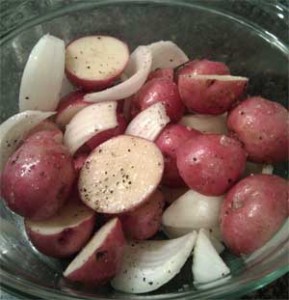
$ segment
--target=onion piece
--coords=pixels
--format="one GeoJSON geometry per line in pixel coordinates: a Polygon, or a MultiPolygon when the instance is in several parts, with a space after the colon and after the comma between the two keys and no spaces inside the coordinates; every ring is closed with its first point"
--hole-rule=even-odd
{"type": "Polygon", "coordinates": [[[153,71],[159,68],[174,68],[188,61],[189,61],[189,59],[185,53],[174,43],[171,41],[159,41],[149,45],[149,47],[152,53],[152,58],[153,56],[151,71],[153,71]]]}
{"type": "Polygon", "coordinates": [[[183,235],[193,230],[197,230],[201,228],[209,229],[216,238],[220,240],[219,220],[220,208],[223,201],[223,196],[209,196],[203,195],[193,190],[189,190],[172,203],[164,212],[162,218],[162,225],[165,232],[169,237],[175,237],[183,235]]]}
{"type": "Polygon", "coordinates": [[[84,100],[88,102],[96,102],[109,101],[120,100],[129,97],[138,91],[142,86],[145,82],[151,69],[152,55],[149,47],[144,46],[140,46],[135,49],[131,55],[127,66],[124,72],[130,78],[112,87],[102,91],[91,93],[85,95],[84,100]]]}
{"type": "Polygon", "coordinates": [[[10,155],[17,149],[19,145],[23,140],[29,132],[30,130],[41,122],[56,113],[53,112],[29,111],[25,111],[12,116],[0,125],[0,171],[3,169],[10,155]]]}
{"type": "Polygon", "coordinates": [[[51,111],[55,110],[57,106],[64,76],[65,56],[65,46],[64,41],[51,35],[47,34],[42,37],[33,48],[31,52],[23,73],[21,81],[19,99],[19,110],[22,111],[30,110],[51,111]]]}
{"type": "Polygon", "coordinates": [[[262,168],[262,169],[261,173],[264,174],[272,175],[274,170],[274,169],[273,165],[268,164],[264,164],[262,168]]]}
{"type": "Polygon", "coordinates": [[[87,106],[77,113],[68,124],[65,131],[64,138],[64,143],[68,148],[72,155],[85,143],[91,138],[100,133],[106,130],[114,128],[118,126],[116,109],[117,107],[117,103],[113,101],[109,102],[98,103],[91,105],[87,106]]]}
{"type": "Polygon", "coordinates": [[[212,115],[190,114],[192,115],[187,115],[183,116],[179,123],[180,124],[200,131],[203,133],[212,133],[223,134],[227,134],[226,118],[227,114],[218,115],[216,116],[212,115]]]}
{"type": "Polygon", "coordinates": [[[188,258],[190,256],[196,240],[197,232],[193,232],[178,239],[159,241],[153,240],[155,241],[132,242],[126,246],[121,269],[116,277],[110,282],[114,289],[124,292],[139,294],[149,292],[157,289],[169,281],[177,274],[178,274],[188,258]]]}
{"type": "Polygon", "coordinates": [[[198,284],[210,282],[224,277],[230,273],[230,270],[224,262],[212,244],[210,240],[204,231],[200,230],[198,234],[194,251],[193,256],[193,261],[192,270],[194,278],[194,283],[198,284]]]}
{"type": "Polygon", "coordinates": [[[162,130],[170,121],[170,119],[167,115],[164,104],[160,102],[157,102],[146,109],[140,112],[129,124],[126,130],[125,134],[130,135],[141,137],[151,141],[155,140],[162,130]]]}
{"type": "Polygon", "coordinates": [[[68,79],[67,78],[65,74],[64,75],[64,76],[62,80],[61,91],[60,89],[59,97],[59,101],[60,103],[63,99],[64,97],[65,96],[74,91],[75,89],[76,91],[76,87],[72,85],[68,79]]]}
{"type": "Polygon", "coordinates": [[[225,248],[226,247],[222,244],[223,243],[219,241],[208,229],[202,228],[198,231],[201,232],[203,232],[210,240],[210,241],[214,247],[218,254],[220,254],[225,248]]]}

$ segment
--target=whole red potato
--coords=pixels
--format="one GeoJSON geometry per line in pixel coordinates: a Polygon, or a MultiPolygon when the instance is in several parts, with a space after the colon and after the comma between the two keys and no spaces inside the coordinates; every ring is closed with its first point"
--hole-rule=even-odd
{"type": "Polygon", "coordinates": [[[147,82],[136,94],[133,98],[132,105],[132,115],[135,115],[139,112],[158,102],[161,102],[165,105],[167,114],[173,122],[178,122],[181,118],[184,112],[184,106],[181,100],[177,86],[172,80],[164,78],[156,78],[147,82]]]}
{"type": "Polygon", "coordinates": [[[55,137],[59,135],[59,132],[49,131],[43,131],[36,133],[29,137],[9,159],[2,174],[2,179],[1,183],[2,195],[10,209],[20,215],[33,220],[43,220],[52,217],[64,204],[69,194],[74,178],[74,170],[71,157],[66,147],[59,142],[55,137]]]}
{"type": "Polygon", "coordinates": [[[171,187],[182,187],[186,185],[180,175],[177,167],[176,158],[176,152],[178,148],[184,144],[188,139],[193,138],[200,133],[199,131],[189,128],[179,124],[172,124],[166,126],[164,130],[160,134],[155,142],[162,152],[163,153],[165,166],[162,181],[162,183],[171,187]]]}
{"type": "Polygon", "coordinates": [[[152,79],[159,78],[164,78],[168,79],[172,81],[174,80],[174,72],[173,68],[159,68],[161,69],[157,69],[151,72],[148,77],[148,81],[152,79]]]}
{"type": "Polygon", "coordinates": [[[165,203],[163,194],[159,191],[157,189],[151,197],[143,204],[135,209],[129,212],[122,214],[118,216],[121,222],[123,230],[126,236],[132,239],[137,240],[144,240],[149,238],[156,234],[160,228],[162,215],[165,203]]]}
{"type": "Polygon", "coordinates": [[[192,139],[187,140],[177,151],[177,166],[181,176],[187,185],[192,189],[209,196],[218,196],[224,194],[240,177],[244,171],[246,159],[246,154],[241,145],[238,141],[225,135],[213,134],[202,134],[196,136],[192,139]]]}
{"type": "Polygon", "coordinates": [[[274,163],[288,160],[288,146],[289,142],[288,138],[289,132],[289,117],[287,109],[278,103],[269,100],[261,97],[251,97],[242,102],[232,110],[228,116],[227,123],[229,131],[239,139],[244,145],[245,149],[248,153],[248,159],[254,162],[261,163],[274,163]]]}
{"type": "Polygon", "coordinates": [[[223,239],[225,243],[232,252],[238,255],[251,253],[265,244],[276,232],[284,222],[288,214],[288,182],[280,177],[273,175],[258,174],[249,176],[240,181],[228,192],[222,205],[220,219],[221,217],[221,230],[223,239]]]}

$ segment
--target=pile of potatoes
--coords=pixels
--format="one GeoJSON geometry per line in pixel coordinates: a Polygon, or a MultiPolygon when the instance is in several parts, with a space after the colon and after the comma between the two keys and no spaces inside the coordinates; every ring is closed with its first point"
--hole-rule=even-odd
{"type": "MultiPolygon", "coordinates": [[[[231,75],[228,66],[223,63],[204,59],[190,60],[176,48],[170,48],[175,57],[166,59],[165,54],[157,68],[153,68],[156,44],[130,54],[126,44],[109,36],[90,36],[75,40],[66,46],[65,74],[71,83],[70,90],[58,103],[54,115],[26,132],[16,148],[9,156],[1,172],[1,195],[9,208],[24,218],[27,234],[33,245],[45,255],[61,258],[76,256],[64,273],[69,280],[97,285],[106,283],[118,273],[125,248],[126,240],[146,240],[152,238],[161,228],[170,236],[176,237],[206,227],[236,255],[249,254],[262,246],[273,236],[288,217],[288,182],[283,178],[270,174],[246,174],[246,167],[250,162],[257,169],[263,166],[288,161],[289,131],[288,109],[277,103],[259,96],[247,96],[246,91],[249,78],[231,75]],[[139,74],[146,79],[142,82],[137,78],[139,74]],[[190,199],[199,203],[195,208],[190,199]],[[123,92],[126,85],[130,93],[123,92]],[[103,51],[106,46],[112,51],[103,51]],[[96,97],[105,97],[99,102],[96,97]]],[[[34,109],[26,100],[20,99],[22,115],[34,109]]],[[[37,109],[41,111],[41,103],[37,109]]]]}

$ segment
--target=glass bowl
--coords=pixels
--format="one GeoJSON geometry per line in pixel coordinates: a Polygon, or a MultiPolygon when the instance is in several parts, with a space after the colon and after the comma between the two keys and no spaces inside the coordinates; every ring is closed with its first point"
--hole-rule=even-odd
{"type": "MultiPolygon", "coordinates": [[[[17,112],[18,92],[22,72],[31,49],[38,39],[47,32],[68,41],[79,36],[96,33],[113,35],[128,42],[130,48],[160,40],[173,40],[192,58],[206,58],[223,61],[229,65],[233,74],[250,77],[249,94],[260,95],[279,102],[288,107],[288,10],[280,4],[273,4],[268,1],[154,1],[73,1],[43,0],[41,1],[2,1],[1,24],[0,28],[1,40],[1,100],[0,105],[1,121],[17,112]]],[[[138,296],[119,293],[108,287],[92,290],[83,289],[76,285],[71,285],[61,278],[61,273],[67,262],[48,258],[37,252],[28,241],[23,229],[23,220],[6,209],[5,205],[1,201],[1,236],[0,240],[1,284],[3,289],[19,298],[67,299],[168,299],[235,298],[262,287],[288,272],[288,256],[289,234],[287,222],[280,232],[265,246],[250,256],[240,259],[225,251],[223,257],[231,269],[232,277],[217,281],[209,285],[202,285],[197,289],[192,283],[189,262],[174,280],[154,293],[138,296]]],[[[274,172],[284,177],[288,177],[288,166],[283,164],[275,166],[274,172]]]]}

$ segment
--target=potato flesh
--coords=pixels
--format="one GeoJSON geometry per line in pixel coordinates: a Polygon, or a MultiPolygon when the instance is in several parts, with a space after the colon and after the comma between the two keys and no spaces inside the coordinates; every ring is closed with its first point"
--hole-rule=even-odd
{"type": "Polygon", "coordinates": [[[86,161],[80,175],[79,189],[82,200],[90,207],[98,212],[107,213],[119,213],[130,210],[145,201],[150,194],[156,189],[162,176],[164,166],[163,157],[160,151],[152,142],[139,138],[130,136],[122,135],[105,142],[93,151],[86,161]]]}
{"type": "Polygon", "coordinates": [[[68,228],[75,227],[84,221],[92,217],[95,213],[84,205],[80,203],[70,203],[63,207],[56,215],[51,218],[47,220],[41,221],[40,222],[27,220],[26,221],[27,226],[29,226],[32,231],[40,233],[43,235],[50,235],[60,233],[63,229],[68,228]]]}
{"type": "Polygon", "coordinates": [[[96,36],[94,37],[90,36],[88,37],[84,37],[71,43],[68,47],[66,53],[66,65],[69,66],[69,71],[73,74],[82,79],[95,80],[101,80],[115,76],[124,68],[128,60],[129,54],[126,44],[117,39],[106,36],[96,36]]]}

